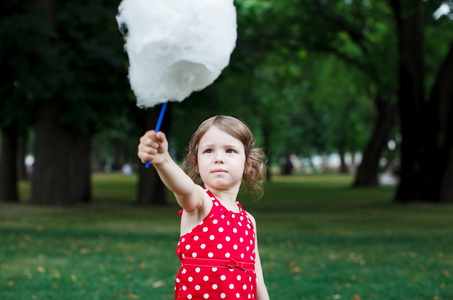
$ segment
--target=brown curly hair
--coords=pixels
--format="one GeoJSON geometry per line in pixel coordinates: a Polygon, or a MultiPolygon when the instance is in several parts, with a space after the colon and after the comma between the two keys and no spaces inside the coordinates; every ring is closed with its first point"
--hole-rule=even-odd
{"type": "Polygon", "coordinates": [[[249,128],[241,121],[233,117],[227,116],[220,115],[209,118],[203,122],[192,136],[189,143],[188,153],[185,159],[184,169],[190,178],[196,182],[202,182],[198,170],[198,162],[197,158],[198,152],[198,146],[201,139],[206,132],[213,126],[226,132],[243,143],[245,151],[245,169],[249,171],[243,174],[243,181],[249,186],[251,190],[262,196],[263,190],[261,185],[263,181],[265,169],[264,164],[264,159],[265,157],[263,151],[255,146],[253,135],[249,128]],[[247,165],[251,166],[249,170],[247,165]]]}

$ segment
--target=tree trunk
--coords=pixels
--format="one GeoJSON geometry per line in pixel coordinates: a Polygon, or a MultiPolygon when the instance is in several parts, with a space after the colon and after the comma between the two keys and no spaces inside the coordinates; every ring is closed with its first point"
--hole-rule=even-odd
{"type": "Polygon", "coordinates": [[[94,146],[94,150],[91,154],[90,164],[91,166],[91,172],[103,172],[104,170],[104,164],[102,152],[102,149],[99,147],[94,146]]]}
{"type": "Polygon", "coordinates": [[[431,99],[431,103],[437,107],[437,114],[439,117],[439,128],[436,141],[439,148],[439,161],[438,165],[440,169],[438,173],[438,180],[440,183],[440,202],[446,202],[453,203],[453,86],[451,81],[453,77],[453,42],[450,47],[449,53],[438,75],[438,77],[432,91],[431,99]]]}
{"type": "Polygon", "coordinates": [[[424,25],[422,16],[420,12],[420,1],[401,1],[393,0],[392,5],[397,22],[399,42],[399,80],[400,86],[398,103],[401,123],[402,140],[401,151],[401,162],[400,181],[395,200],[398,202],[406,202],[416,199],[415,192],[422,183],[417,178],[420,171],[421,159],[420,154],[423,150],[419,142],[420,136],[426,125],[423,121],[422,116],[425,111],[424,102],[424,33],[423,31],[424,25]]]}
{"type": "Polygon", "coordinates": [[[338,144],[338,151],[340,159],[340,167],[339,171],[341,174],[345,174],[348,173],[348,168],[346,164],[345,157],[346,154],[345,145],[343,141],[339,141],[338,144]]]}
{"type": "MultiPolygon", "coordinates": [[[[140,163],[139,172],[139,178],[137,198],[137,204],[142,205],[166,205],[166,188],[157,173],[153,165],[146,169],[145,164],[140,163]]],[[[155,128],[161,106],[146,111],[144,118],[144,132],[155,128]]],[[[171,105],[169,104],[161,127],[161,131],[165,132],[168,139],[168,130],[170,122],[170,109],[171,105]]]]}
{"type": "Polygon", "coordinates": [[[441,183],[440,198],[442,202],[444,202],[453,203],[453,146],[450,151],[448,159],[448,163],[446,165],[446,170],[441,183]]]}
{"type": "Polygon", "coordinates": [[[27,177],[26,166],[25,167],[26,146],[26,140],[24,137],[18,136],[17,146],[16,165],[16,176],[18,181],[23,180],[27,177]]]}
{"type": "Polygon", "coordinates": [[[414,200],[433,202],[448,202],[453,203],[452,191],[453,179],[452,175],[453,171],[452,155],[453,145],[453,86],[450,81],[453,75],[453,43],[452,45],[449,54],[440,70],[436,81],[432,90],[430,100],[424,115],[426,118],[424,130],[420,138],[422,152],[420,154],[420,172],[416,174],[416,180],[422,184],[418,187],[414,188],[414,200]]]}
{"type": "Polygon", "coordinates": [[[70,194],[74,201],[88,202],[92,202],[91,191],[91,178],[90,157],[91,135],[88,133],[81,133],[73,136],[70,155],[68,158],[68,163],[70,178],[70,194]]]}
{"type": "Polygon", "coordinates": [[[138,193],[137,204],[142,205],[165,205],[166,203],[165,187],[159,177],[156,170],[153,166],[146,168],[144,164],[140,164],[139,169],[139,176],[138,193]]]}
{"type": "Polygon", "coordinates": [[[61,126],[58,121],[58,113],[56,105],[53,101],[46,101],[41,103],[36,115],[35,132],[35,161],[32,182],[31,202],[35,204],[54,205],[69,205],[75,203],[75,199],[70,196],[70,177],[69,166],[71,146],[71,134],[61,126]]]}
{"type": "Polygon", "coordinates": [[[0,162],[0,201],[5,201],[18,202],[18,192],[16,167],[17,147],[17,140],[18,142],[16,127],[13,125],[7,128],[3,128],[2,133],[1,145],[0,162]]]}
{"type": "Polygon", "coordinates": [[[24,2],[26,7],[29,12],[35,12],[43,14],[48,18],[51,20],[55,20],[55,0],[28,0],[24,2]]]}
{"type": "Polygon", "coordinates": [[[32,178],[32,187],[31,202],[35,204],[52,205],[72,205],[79,201],[86,202],[91,201],[90,158],[90,147],[91,135],[87,133],[82,134],[71,131],[58,122],[58,117],[59,113],[54,101],[44,101],[37,110],[35,129],[35,159],[34,170],[32,178]]]}
{"type": "Polygon", "coordinates": [[[112,144],[112,171],[117,171],[121,169],[120,161],[119,156],[119,142],[117,139],[113,139],[112,144]]]}
{"type": "Polygon", "coordinates": [[[419,7],[419,1],[412,2],[411,10],[403,13],[395,0],[393,6],[398,22],[398,32],[400,40],[400,93],[399,97],[401,121],[403,138],[402,149],[401,181],[394,201],[401,202],[421,201],[430,202],[448,202],[453,203],[453,140],[453,88],[451,81],[453,74],[453,44],[440,70],[436,81],[432,89],[429,102],[423,102],[423,50],[424,46],[423,21],[419,7]]]}
{"type": "Polygon", "coordinates": [[[281,166],[281,175],[291,175],[293,171],[293,165],[291,161],[291,152],[287,151],[284,157],[284,162],[281,166]]]}
{"type": "Polygon", "coordinates": [[[374,187],[378,186],[379,161],[382,151],[386,144],[396,120],[397,113],[395,104],[390,101],[384,101],[379,97],[378,97],[375,105],[377,113],[372,134],[364,151],[362,160],[358,168],[353,187],[374,187]]]}

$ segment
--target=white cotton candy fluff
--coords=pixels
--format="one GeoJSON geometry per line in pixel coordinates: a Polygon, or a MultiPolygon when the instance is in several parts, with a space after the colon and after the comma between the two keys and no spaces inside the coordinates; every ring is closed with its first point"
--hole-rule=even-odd
{"type": "Polygon", "coordinates": [[[237,35],[236,11],[232,0],[123,0],[120,5],[117,20],[121,31],[126,26],[125,49],[129,58],[129,80],[132,88],[137,98],[137,106],[142,107],[149,107],[169,101],[182,101],[194,91],[200,90],[211,84],[229,63],[230,56],[235,46],[237,35]]]}

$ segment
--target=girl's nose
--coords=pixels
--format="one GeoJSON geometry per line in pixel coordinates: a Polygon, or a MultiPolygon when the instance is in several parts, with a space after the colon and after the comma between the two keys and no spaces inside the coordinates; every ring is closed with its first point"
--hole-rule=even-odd
{"type": "Polygon", "coordinates": [[[224,163],[224,159],[222,154],[220,153],[216,153],[215,159],[215,163],[219,164],[223,164],[224,163]]]}

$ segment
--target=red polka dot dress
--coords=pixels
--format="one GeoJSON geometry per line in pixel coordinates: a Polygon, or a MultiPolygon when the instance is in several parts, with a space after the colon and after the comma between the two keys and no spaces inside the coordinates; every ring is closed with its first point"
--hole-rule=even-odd
{"type": "Polygon", "coordinates": [[[240,213],[235,213],[228,210],[214,197],[212,193],[205,189],[213,202],[212,209],[205,219],[189,232],[180,238],[177,248],[177,254],[181,261],[181,268],[176,276],[175,285],[175,300],[187,299],[256,299],[255,247],[255,235],[252,222],[239,203],[240,213]]]}

